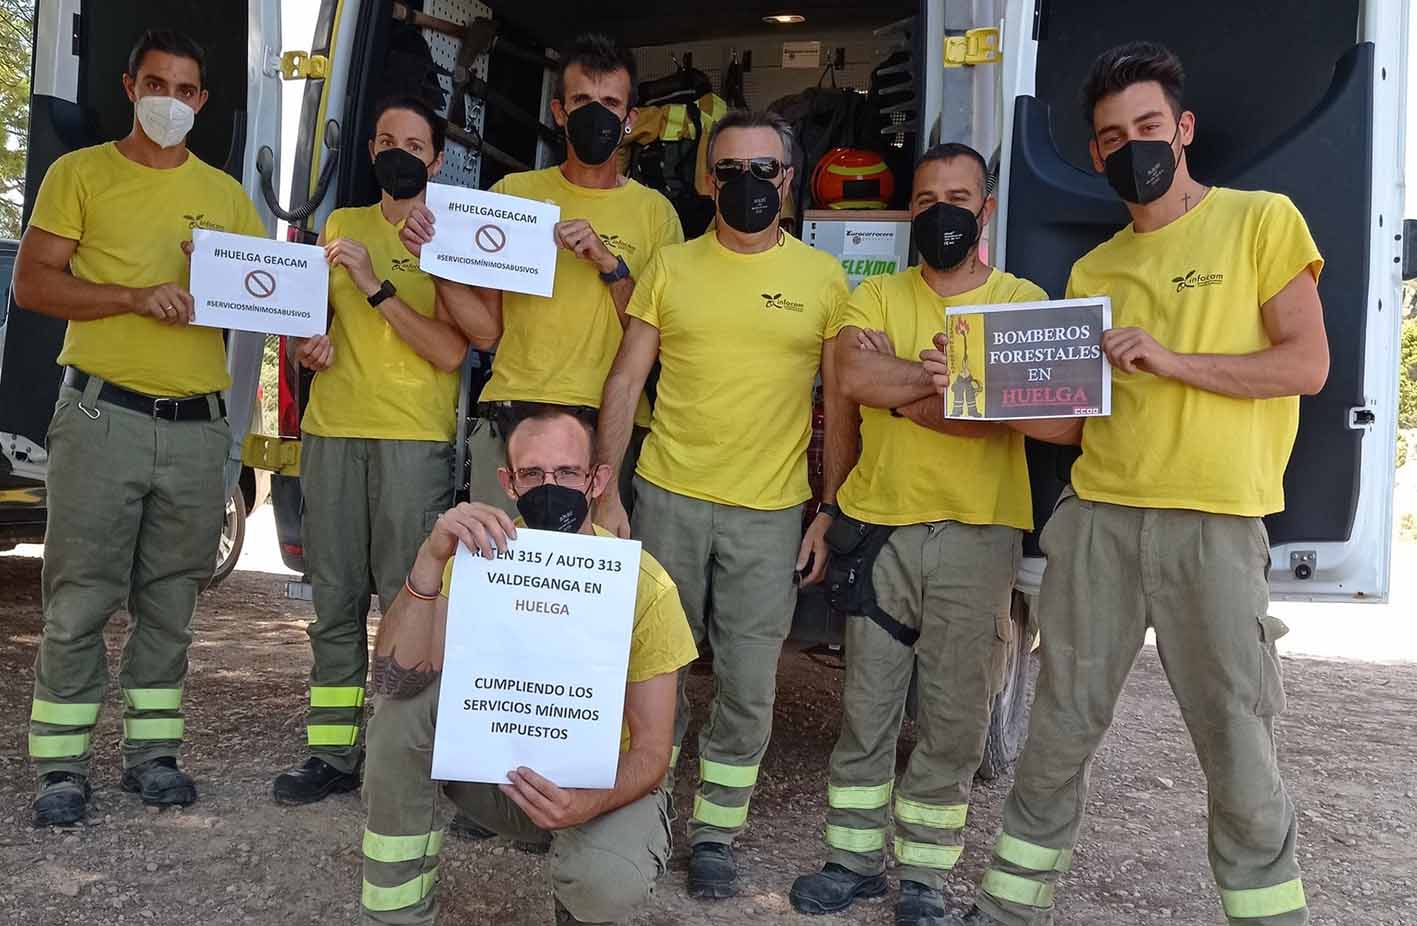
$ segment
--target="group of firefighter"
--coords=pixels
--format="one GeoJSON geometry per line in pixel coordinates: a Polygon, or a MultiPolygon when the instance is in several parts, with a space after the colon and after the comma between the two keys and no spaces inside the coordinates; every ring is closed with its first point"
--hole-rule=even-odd
{"type": "MultiPolygon", "coordinates": [[[[436,230],[423,191],[442,166],[446,126],[425,100],[401,96],[377,104],[369,150],[380,201],[331,213],[319,238],[331,268],[329,333],[287,344],[290,360],[315,372],[302,423],[303,543],[314,605],[306,762],[274,779],[276,801],[305,805],[362,786],[368,807],[361,909],[365,923],[433,923],[447,796],[466,830],[543,846],[557,923],[621,923],[645,905],[669,858],[673,782],[691,716],[684,681],[701,648],[712,653],[715,693],[697,737],[698,778],[687,820],[689,895],[711,902],[739,892],[734,842],[744,831],[771,731],[777,667],[800,587],[829,577],[833,604],[846,612],[841,730],[829,763],[824,866],[791,884],[790,901],[802,913],[831,913],[887,891],[887,851],[895,858],[897,926],[1038,926],[1053,923],[1055,884],[1069,870],[1088,798],[1089,768],[1149,628],[1208,780],[1209,857],[1228,923],[1294,926],[1310,921],[1296,855],[1296,813],[1278,772],[1273,724],[1285,701],[1274,643],[1286,628],[1267,614],[1268,540],[1261,517],[1283,509],[1282,477],[1297,429],[1298,397],[1323,387],[1329,360],[1317,282],[1323,263],[1301,214],[1284,195],[1204,186],[1187,169],[1197,117],[1182,106],[1183,67],[1163,45],[1133,42],[1101,54],[1082,89],[1091,156],[1133,221],[1072,266],[1067,296],[1110,296],[1115,326],[1100,341],[1114,378],[1111,416],[1001,422],[944,418],[944,402],[962,375],[943,322],[948,307],[1046,300],[1040,286],[985,264],[978,247],[995,209],[989,165],[969,146],[941,143],[919,158],[909,199],[919,266],[849,286],[839,260],[782,231],[784,191],[794,180],[792,131],[777,116],[738,110],[721,117],[706,140],[717,214],[707,234],[688,242],[667,199],[621,174],[615,153],[635,121],[635,59],[608,38],[588,34],[563,53],[551,111],[568,140],[564,164],[504,177],[493,190],[559,205],[554,293],[546,298],[461,284],[420,271],[418,256],[436,230]],[[523,767],[500,786],[434,781],[430,772],[451,558],[459,545],[492,556],[523,527],[638,538],[642,543],[619,769],[612,789],[566,789],[523,767]],[[1010,606],[1024,534],[1035,527],[1024,437],[1082,449],[1042,535],[1041,664],[1028,736],[973,908],[948,911],[942,887],[962,853],[971,789],[1016,633],[1010,606]],[[470,501],[454,505],[452,478],[459,368],[470,347],[496,354],[469,429],[470,501]],[[824,487],[813,504],[806,462],[815,382],[825,400],[824,487]],[[917,681],[916,744],[898,777],[897,745],[912,677],[917,681]],[[374,712],[364,727],[371,586],[383,615],[373,653],[374,712]],[[1194,269],[1208,285],[1177,286],[1194,269]]],[[[104,625],[121,608],[131,615],[121,666],[123,787],[150,805],[190,805],[197,789],[177,763],[195,598],[217,555],[230,444],[221,392],[229,386],[222,331],[194,325],[187,264],[193,227],[263,235],[263,222],[237,182],[187,151],[186,136],[208,96],[202,48],[178,32],[149,31],[134,48],[122,81],[136,112],[128,137],[63,155],[45,175],[18,257],[14,295],[24,308],[67,320],[63,383],[48,434],[48,524],[29,751],[39,775],[35,825],[76,824],[88,808],[93,734],[107,687],[104,625]]]]}

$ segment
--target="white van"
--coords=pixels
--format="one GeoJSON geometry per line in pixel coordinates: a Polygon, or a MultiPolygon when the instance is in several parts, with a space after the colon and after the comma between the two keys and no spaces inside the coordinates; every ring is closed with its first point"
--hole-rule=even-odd
{"type": "MultiPolygon", "coordinates": [[[[274,230],[273,206],[293,219],[292,235],[312,237],[332,208],[374,201],[376,191],[368,159],[369,115],[374,99],[417,79],[471,90],[458,106],[466,145],[451,141],[441,181],[487,188],[514,163],[536,167],[555,162],[549,112],[552,49],[582,29],[618,34],[635,49],[644,82],[692,64],[721,92],[732,68],[755,109],[818,84],[866,89],[890,148],[907,156],[897,185],[908,186],[909,157],[938,141],[967,141],[998,164],[1000,209],[988,234],[992,261],[1060,296],[1072,262],[1127,221],[1124,209],[1088,162],[1078,89],[1095,54],[1122,41],[1143,38],[1167,42],[1188,66],[1187,105],[1198,114],[1197,138],[1186,157],[1202,181],[1285,192],[1304,213],[1327,263],[1320,286],[1331,345],[1332,368],[1324,391],[1302,401],[1299,434],[1285,480],[1287,510],[1268,519],[1275,598],[1383,601],[1388,590],[1395,452],[1399,292],[1406,241],[1402,217],[1407,5],[1401,0],[1198,0],[1180,5],[1126,0],[958,0],[765,3],[737,0],[712,6],[557,0],[410,0],[322,0],[309,47],[286,50],[283,77],[306,82],[294,155],[292,202],[277,202],[281,57],[277,0],[156,6],[136,0],[41,0],[38,21],[28,190],[59,153],[126,133],[131,112],[117,84],[123,57],[141,29],[158,24],[192,33],[211,55],[212,97],[191,139],[194,151],[240,178],[274,230]],[[889,99],[881,94],[883,72],[892,73],[889,99]]],[[[0,376],[0,508],[11,491],[41,491],[42,468],[16,454],[41,445],[59,374],[53,363],[63,325],[30,313],[10,313],[0,376]]],[[[1022,632],[1008,689],[999,699],[984,773],[995,774],[1012,760],[1023,731],[1032,623],[1022,593],[1016,609],[1022,632]]],[[[234,333],[230,339],[234,480],[241,436],[250,422],[261,337],[234,333]]],[[[1029,442],[1036,522],[1044,522],[1067,476],[1074,451],[1029,442]]],[[[301,569],[299,479],[277,474],[272,487],[283,557],[301,569]]],[[[836,638],[841,622],[814,592],[803,596],[794,635],[810,641],[836,638]]],[[[282,363],[281,431],[297,440],[302,387],[282,363]]],[[[473,352],[465,365],[464,414],[480,386],[487,359],[473,352]]],[[[1034,592],[1043,564],[1031,539],[1020,588],[1034,592]]]]}

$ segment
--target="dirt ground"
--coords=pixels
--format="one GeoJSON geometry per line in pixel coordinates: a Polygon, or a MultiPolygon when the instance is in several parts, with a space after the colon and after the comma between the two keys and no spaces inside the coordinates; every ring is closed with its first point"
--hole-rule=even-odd
{"type": "MultiPolygon", "coordinates": [[[[272,776],[302,759],[307,605],[282,598],[285,577],[242,571],[202,599],[186,699],[189,741],[183,763],[198,778],[201,800],[187,811],[149,812],[117,787],[119,718],[112,692],[98,731],[94,806],[88,824],[73,831],[36,831],[29,824],[33,777],[24,754],[32,662],[40,627],[38,558],[0,556],[0,716],[8,718],[0,767],[0,923],[51,926],[75,924],[325,924],[355,921],[363,814],[355,794],[299,810],[276,807],[269,798],[272,776]]],[[[1279,732],[1284,773],[1301,815],[1301,853],[1315,924],[1417,924],[1417,666],[1285,659],[1290,703],[1279,732]]],[[[1132,926],[1148,922],[1223,923],[1207,867],[1203,779],[1153,649],[1145,650],[1094,768],[1090,814],[1073,869],[1060,894],[1058,926],[1132,926]]],[[[843,917],[801,918],[789,906],[785,892],[794,877],[821,864],[826,764],[839,720],[839,673],[796,652],[782,659],[775,734],[738,858],[746,876],[741,897],[710,906],[685,896],[683,846],[638,926],[762,923],[884,926],[892,920],[890,898],[867,902],[843,917]]],[[[450,838],[442,855],[443,924],[549,924],[551,904],[540,879],[540,860],[500,840],[477,843],[450,838]]],[[[966,901],[986,861],[1008,782],[979,785],[969,817],[966,855],[949,885],[959,902],[966,901]]],[[[693,748],[682,759],[679,804],[686,807],[693,748]]],[[[120,616],[108,632],[115,660],[125,621],[120,616]]],[[[711,689],[707,677],[692,682],[700,707],[711,689]]]]}

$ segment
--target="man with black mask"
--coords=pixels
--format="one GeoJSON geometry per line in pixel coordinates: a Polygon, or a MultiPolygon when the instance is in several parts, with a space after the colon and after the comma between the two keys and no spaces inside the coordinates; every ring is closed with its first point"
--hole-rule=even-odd
{"type": "MultiPolygon", "coordinates": [[[[623,922],[646,903],[669,855],[669,800],[664,784],[673,735],[677,672],[697,656],[674,582],[647,551],[641,554],[628,666],[621,751],[615,785],[607,789],[562,789],[526,767],[509,772],[509,784],[438,783],[430,779],[445,626],[468,615],[448,614],[453,556],[459,544],[490,559],[517,537],[517,526],[503,510],[483,502],[470,502],[443,513],[420,548],[398,598],[384,617],[374,651],[374,688],[380,699],[370,726],[364,793],[369,812],[364,841],[363,924],[433,924],[437,911],[435,889],[442,832],[437,800],[440,789],[473,823],[511,839],[550,846],[546,870],[559,924],[623,922]]],[[[612,480],[611,468],[592,464],[593,416],[552,405],[529,406],[508,435],[505,462],[498,472],[502,492],[522,515],[520,524],[534,529],[609,535],[588,518],[589,504],[612,480]]]]}
{"type": "MultiPolygon", "coordinates": [[[[565,162],[555,167],[504,176],[491,191],[557,204],[562,213],[554,232],[558,250],[552,297],[543,297],[493,290],[436,278],[438,292],[464,333],[481,349],[497,351],[470,437],[471,497],[494,499],[512,511],[499,491],[496,472],[504,451],[497,430],[517,415],[520,403],[546,403],[593,409],[599,406],[602,387],[622,337],[635,280],[661,246],[683,240],[678,216],[665,196],[621,175],[615,151],[635,120],[635,61],[632,54],[605,36],[581,35],[563,51],[551,111],[568,140],[565,162]]],[[[416,257],[433,233],[433,213],[416,208],[404,230],[405,245],[416,257]]],[[[641,399],[635,422],[642,429],[649,424],[649,403],[641,399]]],[[[632,469],[638,441],[629,448],[632,469]]]]}
{"type": "MultiPolygon", "coordinates": [[[[860,409],[860,460],[856,431],[835,434],[826,447],[827,498],[835,494],[826,538],[833,555],[828,572],[835,606],[848,614],[845,637],[846,668],[842,729],[831,759],[825,839],[830,854],[823,870],[796,879],[790,901],[802,913],[830,913],[886,891],[885,860],[894,818],[893,849],[902,888],[896,909],[896,926],[933,926],[944,913],[942,881],[960,858],[971,785],[983,754],[993,698],[999,689],[1011,634],[1010,599],[1024,532],[1032,527],[1032,506],[1023,435],[998,423],[950,421],[920,358],[952,306],[1046,300],[1039,286],[984,264],[978,255],[980,238],[995,209],[985,161],[973,148],[952,142],[928,150],[915,170],[911,202],[913,238],[924,263],[903,272],[863,280],[832,325],[841,392],[860,409]],[[900,782],[896,783],[897,742],[912,674],[918,667],[917,741],[900,782]]],[[[970,332],[959,331],[955,340],[960,354],[970,332]]]]}
{"type": "Polygon", "coordinates": [[[367,628],[371,576],[383,610],[392,605],[430,523],[452,503],[452,467],[458,374],[469,344],[435,296],[433,281],[404,250],[398,235],[408,213],[423,201],[426,183],[442,166],[445,125],[421,99],[400,97],[377,105],[369,150],[382,198],[371,206],[336,209],[327,220],[320,239],[330,265],[330,333],[295,342],[294,358],[316,372],[302,423],[303,541],[317,619],[307,627],[313,654],[306,730],[310,758],[274,780],[274,797],[280,803],[303,804],[358,787],[362,749],[359,738],[367,665],[367,628]]]}
{"type": "MultiPolygon", "coordinates": [[[[1299,395],[1316,393],[1325,383],[1329,357],[1317,279],[1324,264],[1301,214],[1285,195],[1205,186],[1189,174],[1186,151],[1196,132],[1196,116],[1182,106],[1183,69],[1175,54],[1159,44],[1138,42],[1113,48],[1097,58],[1083,91],[1093,167],[1105,176],[1127,208],[1132,222],[1073,264],[1068,295],[1109,295],[1116,327],[1102,335],[1102,350],[1114,369],[1110,417],[1011,423],[1034,437],[1082,447],[1071,481],[1040,538],[1048,563],[1039,598],[1045,626],[1028,738],[1002,816],[1002,828],[972,912],[944,919],[946,926],[1052,926],[1056,883],[1069,869],[1087,803],[1090,766],[1149,628],[1196,749],[1208,788],[1209,859],[1227,921],[1234,926],[1304,926],[1310,920],[1296,852],[1296,813],[1278,769],[1273,724],[1285,701],[1275,643],[1286,627],[1267,613],[1270,549],[1262,516],[1284,508],[1283,474],[1297,431],[1299,395]]],[[[951,360],[938,353],[925,360],[940,390],[948,389],[951,360]]],[[[1156,916],[1138,910],[1128,920],[1154,923],[1156,916]]]]}
{"type": "MultiPolygon", "coordinates": [[[[792,184],[792,132],[778,116],[736,111],[718,121],[708,142],[718,202],[715,225],[695,241],[662,249],[644,273],[628,310],[629,326],[604,391],[597,461],[618,466],[625,453],[637,398],[656,359],[662,363],[653,422],[637,467],[633,533],[662,561],[679,586],[696,640],[711,644],[718,692],[699,740],[701,780],[688,828],[692,851],[688,891],[699,898],[721,898],[735,894],[737,873],[730,844],[746,823],[750,799],[770,736],[778,656],[791,624],[795,601],[794,569],[816,582],[826,562],[819,529],[801,538],[802,505],[811,497],[806,468],[813,382],[820,369],[827,384],[829,434],[836,426],[831,354],[823,349],[829,325],[847,292],[844,270],[835,258],[784,234],[779,227],[782,191],[792,184]]],[[[631,528],[613,482],[600,501],[601,524],[627,537],[631,528]]],[[[687,705],[681,696],[674,757],[687,727],[687,705]]]]}

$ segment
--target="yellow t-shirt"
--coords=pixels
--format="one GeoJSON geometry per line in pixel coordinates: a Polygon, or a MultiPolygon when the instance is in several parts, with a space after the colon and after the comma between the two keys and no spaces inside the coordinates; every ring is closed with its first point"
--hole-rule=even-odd
{"type": "Polygon", "coordinates": [[[693,241],[661,249],[637,285],[627,313],[659,329],[661,370],[653,421],[636,470],[641,477],[667,491],[712,502],[761,510],[784,510],[811,498],[805,458],[811,431],[812,391],[827,330],[848,290],[840,260],[785,234],[779,245],[751,255],[725,249],[712,230],[693,241]]]}
{"type": "MultiPolygon", "coordinates": [[[[69,264],[74,277],[94,283],[140,288],[169,283],[189,287],[189,262],[179,247],[198,228],[265,237],[267,229],[239,183],[190,153],[181,166],[160,171],[129,160],[111,142],[66,153],[52,164],[41,183],[29,223],[47,232],[78,242],[69,264]]],[[[150,317],[127,313],[89,321],[69,321],[58,361],[137,392],[158,396],[186,396],[223,390],[229,386],[222,330],[195,326],[169,326],[150,317]]]]}
{"type": "MultiPolygon", "coordinates": [[[[345,269],[331,268],[328,297],[333,314],[329,333],[334,346],[334,364],[315,375],[302,424],[303,431],[326,437],[451,441],[455,432],[458,373],[440,371],[417,353],[367,300],[345,269]]],[[[424,317],[435,316],[433,278],[419,269],[418,260],[409,254],[398,238],[401,226],[389,223],[377,202],[370,206],[335,210],[326,221],[323,237],[326,244],[344,236],[361,242],[368,250],[375,275],[396,285],[397,298],[424,317]]]]}
{"type": "MultiPolygon", "coordinates": [[[[1068,296],[1109,295],[1114,327],[1142,327],[1167,349],[1182,353],[1246,354],[1271,347],[1259,308],[1306,268],[1317,278],[1324,264],[1301,214],[1285,195],[1214,188],[1189,212],[1155,232],[1138,234],[1129,226],[1075,263],[1067,287],[1068,296]]],[[[1250,399],[1223,396],[1149,374],[1126,374],[1114,368],[1111,417],[1088,418],[1083,430],[1082,455],[1071,471],[1075,492],[1084,499],[1145,508],[1176,508],[1242,516],[1259,516],[1284,509],[1282,478],[1297,430],[1299,398],[1250,399]]]]}
{"type": "MultiPolygon", "coordinates": [[[[837,502],[847,515],[866,522],[894,526],[950,520],[971,524],[1001,524],[1027,530],[1032,528],[1031,494],[1022,433],[1007,429],[985,439],[945,435],[892,415],[886,410],[862,406],[861,410],[861,456],[838,493],[837,502]]],[[[944,298],[929,288],[918,267],[898,273],[868,278],[858,286],[833,323],[829,334],[834,337],[846,326],[887,331],[901,359],[917,361],[920,351],[933,348],[933,338],[945,325],[945,310],[950,307],[1045,300],[1048,296],[1034,283],[995,269],[980,287],[944,298]]]]}
{"type": "MultiPolygon", "coordinates": [[[[553,292],[549,298],[506,292],[502,296],[503,332],[482,397],[488,401],[534,401],[599,408],[605,381],[624,334],[610,291],[594,265],[558,247],[553,292]]],[[[507,175],[494,185],[492,191],[552,203],[561,208],[561,221],[587,219],[611,252],[622,258],[637,281],[659,247],[684,240],[677,213],[663,195],[632,180],[612,189],[588,189],[571,184],[557,167],[507,175]]],[[[648,404],[642,400],[636,422],[648,425],[648,404]]]]}
{"type": "MultiPolygon", "coordinates": [[[[657,560],[642,548],[627,673],[627,684],[647,681],[658,676],[677,671],[696,660],[698,653],[675,583],[657,560]]],[[[447,599],[451,585],[453,560],[449,559],[444,571],[440,595],[447,599]]],[[[622,724],[621,753],[629,750],[631,741],[628,724],[622,724]]],[[[592,525],[597,536],[609,537],[614,535],[597,525],[592,525]]],[[[518,518],[516,522],[520,527],[523,522],[518,518]]]]}

